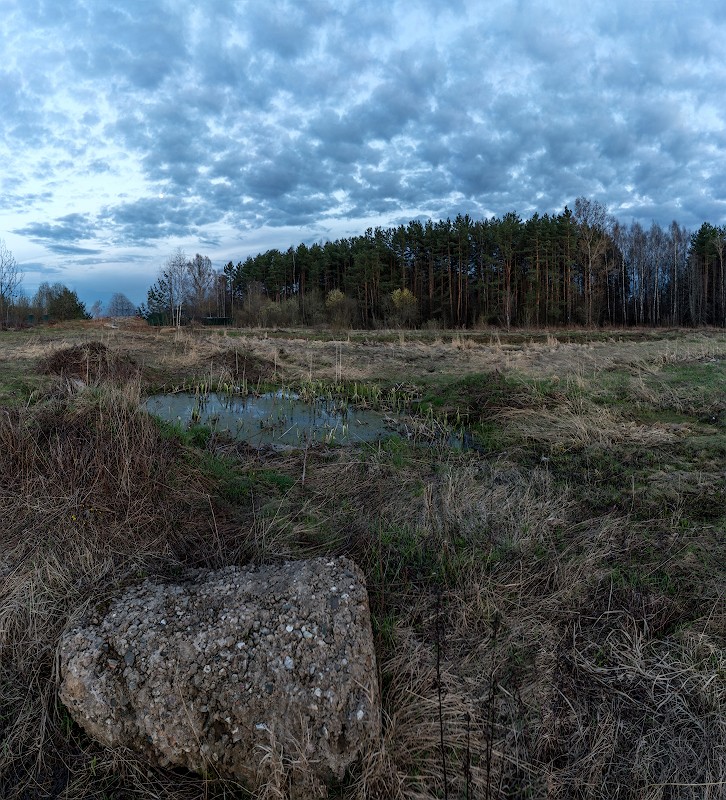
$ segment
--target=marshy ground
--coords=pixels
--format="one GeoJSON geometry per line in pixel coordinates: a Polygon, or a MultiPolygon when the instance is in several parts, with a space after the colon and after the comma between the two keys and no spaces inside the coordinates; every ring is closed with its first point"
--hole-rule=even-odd
{"type": "Polygon", "coordinates": [[[726,785],[726,333],[719,331],[345,332],[148,329],[143,323],[117,321],[0,333],[0,795],[7,798],[245,797],[243,789],[214,778],[164,773],[125,753],[109,753],[86,739],[57,702],[56,646],[61,630],[89,606],[144,575],[178,575],[181,569],[340,552],[354,557],[367,574],[384,702],[384,746],[330,793],[343,798],[528,797],[725,798],[726,785]],[[252,391],[281,386],[326,393],[408,414],[410,431],[465,427],[471,447],[463,451],[401,439],[356,447],[316,446],[289,452],[254,449],[204,429],[176,430],[139,411],[140,398],[152,391],[223,387],[252,391]]]}

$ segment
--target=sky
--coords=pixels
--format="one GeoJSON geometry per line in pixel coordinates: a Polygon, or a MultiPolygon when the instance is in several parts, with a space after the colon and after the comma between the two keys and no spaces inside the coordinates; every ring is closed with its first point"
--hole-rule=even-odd
{"type": "Polygon", "coordinates": [[[720,226],[726,216],[726,19],[721,2],[659,0],[153,0],[0,0],[0,234],[24,273],[23,290],[31,297],[41,281],[69,285],[87,305],[120,292],[140,304],[167,258],[180,246],[190,256],[207,255],[217,269],[265,250],[361,234],[367,228],[468,214],[476,219],[506,214],[559,213],[580,195],[599,201],[620,221],[667,225],[674,219],[694,231],[704,220],[720,226]]]}

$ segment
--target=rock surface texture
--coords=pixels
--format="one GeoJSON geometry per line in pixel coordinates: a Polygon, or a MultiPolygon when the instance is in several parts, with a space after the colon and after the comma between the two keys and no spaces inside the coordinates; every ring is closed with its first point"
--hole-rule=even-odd
{"type": "Polygon", "coordinates": [[[127,746],[166,766],[180,766],[206,774],[240,779],[252,789],[298,787],[292,794],[307,796],[324,794],[324,783],[341,776],[360,754],[378,746],[380,732],[380,708],[367,593],[363,576],[351,560],[321,558],[272,566],[196,571],[179,584],[148,581],[126,591],[105,612],[63,635],[60,651],[62,681],[60,697],[76,721],[95,739],[109,747],[127,746]]]}

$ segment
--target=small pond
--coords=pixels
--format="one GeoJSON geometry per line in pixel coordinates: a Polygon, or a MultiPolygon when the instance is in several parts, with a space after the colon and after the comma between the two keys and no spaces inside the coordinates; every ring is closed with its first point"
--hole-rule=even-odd
{"type": "Polygon", "coordinates": [[[257,446],[279,444],[304,447],[307,442],[321,442],[347,444],[378,441],[396,435],[396,423],[388,417],[374,411],[354,409],[341,402],[320,399],[313,402],[302,401],[292,392],[278,391],[256,396],[240,397],[213,393],[203,396],[188,393],[160,394],[149,397],[144,405],[147,411],[167,421],[180,423],[185,426],[194,423],[206,424],[218,431],[228,432],[236,438],[257,446]]]}

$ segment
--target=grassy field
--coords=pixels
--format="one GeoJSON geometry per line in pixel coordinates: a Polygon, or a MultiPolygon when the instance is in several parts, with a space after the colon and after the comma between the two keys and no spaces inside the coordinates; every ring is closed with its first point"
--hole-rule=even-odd
{"type": "Polygon", "coordinates": [[[88,740],[57,702],[56,647],[61,631],[93,604],[144,575],[178,575],[185,566],[217,566],[327,553],[352,555],[367,574],[384,705],[384,744],[330,793],[341,798],[726,798],[726,334],[722,331],[383,332],[171,330],[122,321],[0,332],[0,796],[10,798],[242,798],[245,790],[225,780],[157,770],[126,752],[108,752],[88,740]],[[279,385],[326,392],[407,414],[409,430],[466,429],[468,450],[397,439],[361,447],[317,446],[298,451],[256,450],[205,429],[179,430],[141,413],[138,401],[151,391],[226,385],[256,391],[279,385]]]}

